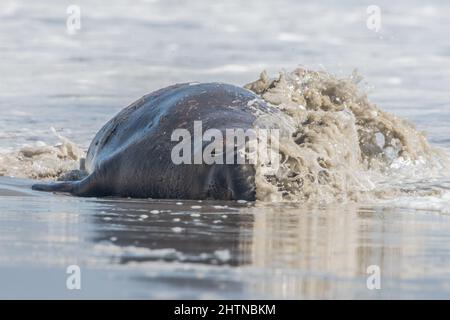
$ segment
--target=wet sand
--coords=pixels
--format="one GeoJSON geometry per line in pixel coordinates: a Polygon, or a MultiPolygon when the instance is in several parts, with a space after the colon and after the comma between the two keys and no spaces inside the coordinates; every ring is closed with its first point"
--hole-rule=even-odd
{"type": "Polygon", "coordinates": [[[31,181],[1,177],[0,185],[0,298],[201,298],[279,298],[283,299],[324,298],[450,298],[450,272],[447,267],[450,262],[450,216],[433,212],[388,207],[336,206],[330,209],[306,208],[300,205],[197,201],[181,201],[78,198],[65,195],[34,192],[29,189],[31,181]],[[66,285],[66,267],[76,264],[81,268],[81,290],[67,290],[66,285]],[[381,272],[381,290],[369,290],[366,285],[367,269],[371,265],[379,265],[381,272]]]}

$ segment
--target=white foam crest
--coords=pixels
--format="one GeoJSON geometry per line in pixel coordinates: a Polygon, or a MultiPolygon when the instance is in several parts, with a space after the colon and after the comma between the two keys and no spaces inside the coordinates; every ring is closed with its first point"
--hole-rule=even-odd
{"type": "Polygon", "coordinates": [[[80,159],[85,156],[85,152],[77,145],[65,137],[58,134],[54,128],[51,128],[53,133],[58,137],[59,141],[56,145],[49,145],[42,141],[38,141],[33,144],[28,144],[24,146],[17,151],[4,152],[0,153],[0,175],[14,177],[38,179],[56,179],[73,170],[78,169],[80,159]]]}

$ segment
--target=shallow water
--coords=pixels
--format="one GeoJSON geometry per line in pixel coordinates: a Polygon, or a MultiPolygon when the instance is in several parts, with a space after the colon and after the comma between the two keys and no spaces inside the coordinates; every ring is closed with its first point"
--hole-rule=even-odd
{"type": "Polygon", "coordinates": [[[30,181],[0,178],[2,198],[0,212],[2,227],[0,243],[1,284],[0,297],[85,298],[353,298],[439,298],[448,297],[450,290],[448,283],[450,256],[450,216],[432,212],[390,207],[341,206],[330,208],[302,208],[296,205],[282,204],[261,205],[250,203],[228,203],[185,201],[181,204],[170,200],[79,199],[63,195],[47,195],[29,190],[30,181]],[[65,288],[66,268],[70,265],[80,265],[83,289],[71,291],[65,288]],[[381,290],[367,290],[367,266],[378,265],[382,272],[381,290]]]}
{"type": "MultiPolygon", "coordinates": [[[[449,149],[450,119],[450,43],[448,39],[450,6],[446,1],[377,2],[382,11],[382,31],[376,33],[366,28],[366,9],[370,2],[350,1],[307,3],[296,1],[233,1],[219,2],[189,1],[189,5],[179,1],[109,1],[107,7],[99,1],[78,1],[82,11],[82,28],[77,35],[69,36],[65,31],[66,4],[55,0],[36,3],[5,0],[0,5],[0,152],[8,152],[40,140],[53,145],[57,140],[50,127],[85,148],[102,124],[124,106],[151,91],[175,82],[198,81],[220,81],[241,85],[253,80],[263,68],[274,74],[281,69],[291,70],[299,64],[345,76],[358,68],[370,97],[381,108],[408,119],[427,132],[431,143],[449,149]]],[[[406,197],[379,203],[313,208],[300,204],[261,204],[176,202],[167,200],[90,199],[34,192],[29,189],[32,181],[0,176],[0,297],[53,298],[362,298],[450,298],[450,218],[449,214],[450,196],[406,197]],[[73,264],[80,265],[82,272],[82,290],[66,290],[66,267],[73,264]],[[366,284],[369,265],[379,265],[382,275],[381,290],[368,290],[366,284]]],[[[449,179],[435,183],[442,190],[449,189],[449,179]]]]}

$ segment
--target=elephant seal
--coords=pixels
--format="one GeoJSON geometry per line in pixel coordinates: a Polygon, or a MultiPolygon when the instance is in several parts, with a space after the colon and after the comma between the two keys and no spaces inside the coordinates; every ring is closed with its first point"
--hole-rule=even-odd
{"type": "Polygon", "coordinates": [[[228,129],[233,128],[246,130],[252,127],[256,118],[255,109],[248,106],[257,104],[256,108],[261,110],[270,108],[253,93],[243,88],[223,83],[185,83],[170,86],[156,91],[141,98],[124,109],[102,127],[91,143],[86,158],[86,170],[88,175],[80,181],[68,181],[33,185],[31,189],[44,191],[67,192],[77,196],[92,196],[96,197],[109,196],[144,198],[168,198],[179,199],[256,200],[255,179],[255,167],[251,164],[183,164],[174,164],[171,158],[171,151],[178,142],[171,139],[172,132],[178,128],[184,128],[192,132],[194,121],[202,121],[203,130],[214,128],[224,132],[228,129]]]}

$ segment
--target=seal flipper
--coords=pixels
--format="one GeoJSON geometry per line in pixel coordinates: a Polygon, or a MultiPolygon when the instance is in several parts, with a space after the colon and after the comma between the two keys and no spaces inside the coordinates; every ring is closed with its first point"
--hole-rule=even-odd
{"type": "Polygon", "coordinates": [[[98,182],[95,174],[91,174],[81,180],[77,181],[68,181],[48,183],[40,183],[32,185],[32,189],[37,191],[58,192],[69,193],[76,196],[86,197],[93,196],[103,195],[107,195],[111,194],[111,191],[98,182]]]}
{"type": "Polygon", "coordinates": [[[53,192],[62,192],[73,193],[76,186],[78,185],[79,181],[69,181],[65,182],[45,183],[41,183],[32,185],[32,190],[42,191],[53,192]]]}

